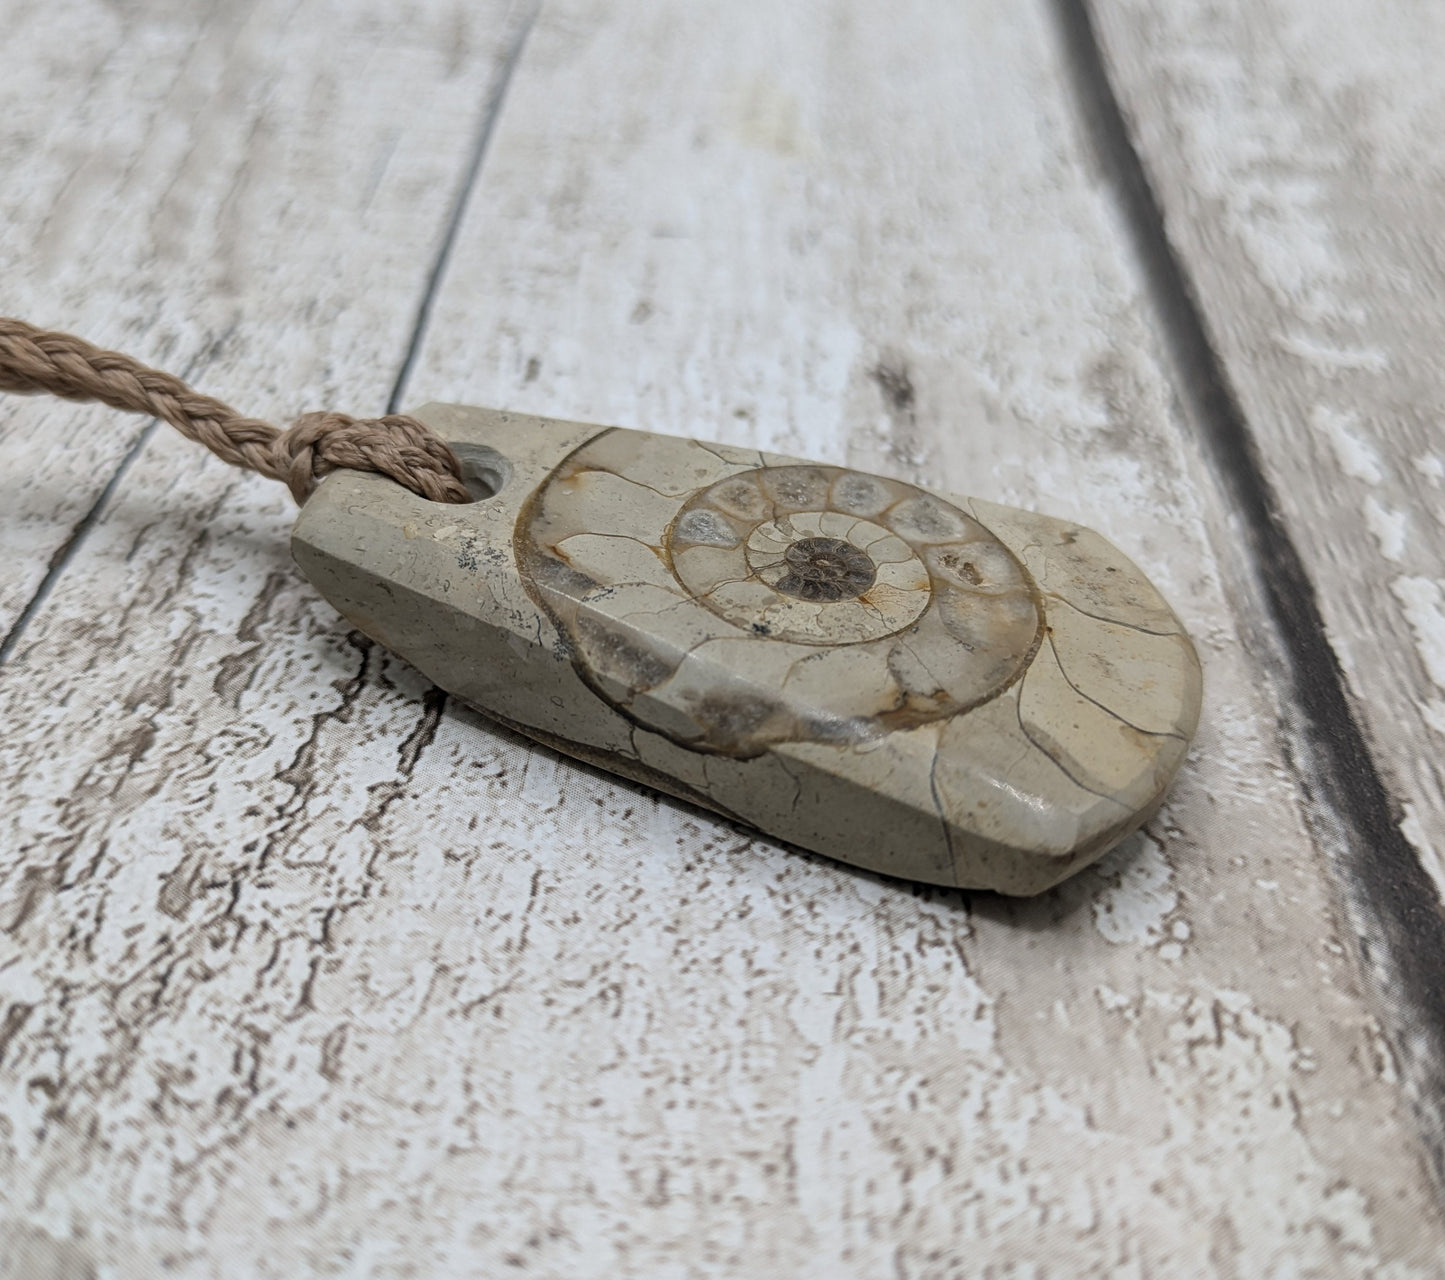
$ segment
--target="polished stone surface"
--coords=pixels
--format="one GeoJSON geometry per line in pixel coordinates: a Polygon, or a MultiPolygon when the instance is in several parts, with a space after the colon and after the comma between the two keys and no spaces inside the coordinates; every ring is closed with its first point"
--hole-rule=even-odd
{"type": "Polygon", "coordinates": [[[1098,535],[1073,524],[840,468],[676,437],[434,404],[417,415],[480,459],[499,491],[467,507],[433,505],[379,478],[344,472],[328,480],[301,513],[292,548],[311,581],[359,628],[404,656],[442,687],[549,745],[710,808],[798,845],[872,870],[940,884],[1035,894],[1089,863],[1150,817],[1185,755],[1201,706],[1200,664],[1178,620],[1141,571],[1098,535]]]}

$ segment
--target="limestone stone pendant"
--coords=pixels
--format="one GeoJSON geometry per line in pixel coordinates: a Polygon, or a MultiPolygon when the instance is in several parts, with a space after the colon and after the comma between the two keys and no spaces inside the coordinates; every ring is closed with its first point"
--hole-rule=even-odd
{"type": "Polygon", "coordinates": [[[889,876],[1030,895],[1058,883],[1140,826],[1156,810],[1196,728],[1201,696],[1200,664],[1178,620],[1141,571],[1100,536],[1074,524],[867,474],[718,444],[456,406],[428,405],[415,415],[453,443],[480,498],[469,506],[433,504],[374,474],[337,472],[304,505],[293,536],[294,556],[313,583],[353,625],[410,661],[439,686],[540,742],[816,852],[889,876]]]}

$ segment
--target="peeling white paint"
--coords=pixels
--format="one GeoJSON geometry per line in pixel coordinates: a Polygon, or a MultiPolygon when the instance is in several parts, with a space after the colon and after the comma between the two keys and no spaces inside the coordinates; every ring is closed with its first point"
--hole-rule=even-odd
{"type": "Polygon", "coordinates": [[[1312,426],[1326,437],[1333,450],[1339,465],[1346,474],[1375,486],[1384,481],[1384,473],[1376,450],[1366,436],[1356,414],[1324,405],[1316,405],[1311,414],[1312,426]]]}
{"type": "MultiPolygon", "coordinates": [[[[1139,837],[1137,846],[1128,843],[1099,863],[1096,873],[1108,882],[1095,896],[1092,906],[1094,923],[1101,936],[1111,943],[1155,945],[1165,940],[1165,921],[1178,905],[1178,893],[1173,884],[1173,872],[1158,841],[1145,832],[1139,837]]],[[[1178,941],[1170,944],[1178,952],[1178,941]]]]}
{"type": "Polygon", "coordinates": [[[1281,338],[1281,346],[1288,352],[1323,368],[1345,370],[1385,371],[1389,366],[1389,354],[1378,348],[1347,348],[1321,341],[1312,335],[1296,332],[1281,338]]]}
{"type": "Polygon", "coordinates": [[[1375,537],[1381,553],[1385,558],[1398,562],[1402,559],[1405,550],[1408,519],[1406,513],[1385,507],[1372,495],[1364,502],[1363,511],[1367,526],[1375,537]]]}
{"type": "Polygon", "coordinates": [[[1438,455],[1431,453],[1426,453],[1415,458],[1413,464],[1418,473],[1437,483],[1445,476],[1445,464],[1438,455]]]}
{"type": "Polygon", "coordinates": [[[1405,615],[1414,635],[1416,648],[1430,678],[1440,689],[1445,689],[1445,595],[1438,581],[1418,576],[1400,576],[1391,581],[1391,590],[1404,609],[1405,615]]]}

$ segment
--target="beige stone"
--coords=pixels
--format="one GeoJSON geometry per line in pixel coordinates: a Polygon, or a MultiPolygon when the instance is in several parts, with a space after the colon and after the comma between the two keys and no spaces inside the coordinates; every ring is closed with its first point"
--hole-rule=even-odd
{"type": "Polygon", "coordinates": [[[1177,619],[1141,572],[1101,537],[1075,525],[841,468],[662,435],[433,404],[417,413],[456,444],[482,497],[468,507],[433,505],[378,477],[345,472],[328,479],[303,510],[292,542],[297,561],[322,593],[360,629],[402,655],[443,688],[550,746],[712,809],[802,847],[875,871],[941,884],[1036,894],[1095,859],[1152,815],[1183,759],[1198,718],[1202,682],[1194,650],[1177,619]]]}

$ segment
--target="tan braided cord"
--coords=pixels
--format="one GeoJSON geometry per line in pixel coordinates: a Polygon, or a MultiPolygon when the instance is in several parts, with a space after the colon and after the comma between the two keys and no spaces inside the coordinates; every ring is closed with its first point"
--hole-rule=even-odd
{"type": "Polygon", "coordinates": [[[0,317],[0,391],[27,394],[46,393],[73,400],[102,402],[114,408],[160,418],[225,461],[286,483],[298,504],[303,503],[322,476],[343,468],[381,473],[433,502],[467,503],[473,500],[461,480],[461,465],[449,445],[420,421],[400,414],[360,420],[335,412],[308,412],[283,431],[264,421],[244,417],[223,402],[196,392],[179,379],[119,353],[101,349],[71,334],[43,330],[17,319],[0,317]]]}

